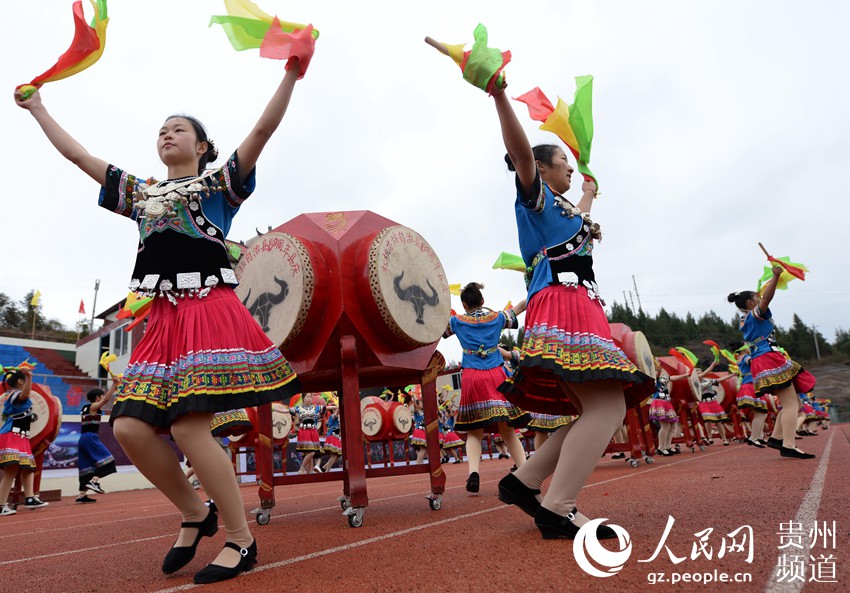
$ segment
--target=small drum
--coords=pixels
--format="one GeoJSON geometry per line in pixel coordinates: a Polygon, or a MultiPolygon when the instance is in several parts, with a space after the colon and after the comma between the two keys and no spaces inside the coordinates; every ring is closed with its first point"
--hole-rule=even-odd
{"type": "Polygon", "coordinates": [[[378,398],[370,397],[361,400],[361,429],[366,438],[371,441],[388,440],[391,434],[392,419],[389,415],[383,401],[378,398]]]}
{"type": "Polygon", "coordinates": [[[400,440],[406,439],[408,434],[412,431],[412,415],[408,407],[398,402],[392,402],[389,407],[389,413],[392,419],[393,431],[393,439],[400,440]]]}
{"type": "Polygon", "coordinates": [[[689,387],[692,398],[697,402],[701,401],[701,392],[700,381],[699,376],[696,370],[693,370],[689,375],[687,379],[688,387],[689,387]]]}
{"type": "Polygon", "coordinates": [[[435,343],[440,339],[448,324],[451,310],[450,295],[446,275],[438,257],[426,240],[416,232],[404,226],[390,226],[377,233],[371,241],[364,239],[358,249],[356,260],[358,268],[368,270],[365,279],[361,279],[357,289],[357,297],[366,315],[383,322],[374,324],[373,329],[389,342],[408,347],[420,347],[435,343]]]}
{"type": "MultiPolygon", "coordinates": [[[[272,440],[274,445],[283,445],[287,442],[292,431],[293,424],[291,415],[286,407],[282,404],[278,402],[271,403],[272,423],[272,440]]],[[[243,409],[252,426],[251,430],[228,437],[234,447],[251,447],[255,446],[258,439],[258,415],[256,407],[243,409]]]]}
{"type": "Polygon", "coordinates": [[[283,233],[270,232],[249,241],[235,270],[239,283],[236,293],[274,344],[283,349],[293,344],[303,334],[304,339],[309,339],[309,332],[303,332],[304,328],[318,322],[322,315],[328,289],[327,270],[320,252],[308,242],[283,233]]]}
{"type": "Polygon", "coordinates": [[[723,382],[714,387],[715,393],[715,398],[718,404],[726,410],[729,404],[729,400],[727,392],[724,387],[723,382]]]}

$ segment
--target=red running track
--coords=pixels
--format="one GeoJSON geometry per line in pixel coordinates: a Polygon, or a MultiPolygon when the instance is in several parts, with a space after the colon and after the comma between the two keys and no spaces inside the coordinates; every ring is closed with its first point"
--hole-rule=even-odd
{"type": "MultiPolygon", "coordinates": [[[[619,573],[605,579],[588,575],[575,563],[572,541],[542,541],[531,519],[515,508],[502,505],[496,498],[496,483],[509,470],[509,461],[483,461],[481,493],[475,497],[464,492],[466,465],[444,464],[449,480],[441,511],[431,511],[426,500],[429,485],[424,475],[369,479],[370,503],[361,528],[350,529],[337,501],[342,482],[307,484],[275,489],[278,499],[269,525],[251,525],[258,542],[259,567],[231,582],[203,586],[204,593],[255,591],[321,593],[332,592],[600,591],[799,592],[845,592],[850,590],[850,518],[846,505],[850,485],[850,426],[835,426],[800,443],[819,458],[809,461],[781,459],[776,451],[736,444],[726,447],[716,444],[702,452],[655,458],[655,463],[634,468],[606,457],[599,462],[577,504],[584,514],[622,526],[631,537],[632,553],[619,573]],[[752,527],[754,558],[747,563],[745,551],[719,551],[733,540],[726,535],[743,526],[752,527]],[[673,578],[706,574],[751,579],[746,583],[668,582],[673,578]],[[681,562],[674,564],[666,551],[649,561],[671,516],[675,520],[665,544],[681,562]],[[812,543],[808,531],[825,524],[830,530],[836,521],[835,548],[830,537],[812,543]],[[705,540],[704,552],[692,555],[701,535],[705,540]],[[776,572],[779,563],[784,564],[781,583],[776,572]]],[[[154,489],[102,495],[96,505],[75,505],[71,497],[38,511],[23,510],[0,521],[2,591],[22,592],[166,592],[196,589],[191,576],[215,556],[224,540],[223,528],[213,539],[202,539],[196,559],[172,577],[158,571],[163,556],[175,538],[179,519],[166,499],[154,489]]],[[[255,486],[242,487],[246,512],[259,504],[255,486]]],[[[617,551],[617,541],[604,547],[617,551]]]]}

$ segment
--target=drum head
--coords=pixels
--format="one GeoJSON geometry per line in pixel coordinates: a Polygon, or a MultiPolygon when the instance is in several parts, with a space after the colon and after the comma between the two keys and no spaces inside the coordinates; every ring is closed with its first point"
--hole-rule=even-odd
{"type": "Polygon", "coordinates": [[[273,403],[271,408],[272,418],[272,437],[274,441],[283,441],[288,439],[292,429],[292,416],[282,403],[273,403]]]}
{"type": "Polygon", "coordinates": [[[411,431],[412,427],[412,415],[407,406],[398,404],[392,408],[392,418],[394,426],[397,432],[401,434],[405,434],[411,431]]]}
{"type": "Polygon", "coordinates": [[[715,391],[715,396],[718,403],[723,406],[726,401],[727,397],[726,391],[722,383],[721,383],[714,387],[715,391]]]}
{"type": "Polygon", "coordinates": [[[361,425],[363,434],[368,437],[372,437],[380,433],[383,428],[383,417],[379,409],[378,409],[373,405],[371,405],[362,410],[361,415],[361,425]]]}
{"type": "Polygon", "coordinates": [[[384,323],[392,334],[407,344],[421,346],[432,344],[439,340],[447,327],[451,309],[449,288],[444,270],[436,254],[424,238],[413,230],[403,226],[393,226],[383,230],[374,238],[370,246],[368,278],[372,296],[384,323]]]}
{"type": "Polygon", "coordinates": [[[381,406],[384,404],[384,401],[378,397],[374,396],[366,396],[360,400],[361,412],[370,404],[375,404],[381,406]]]}
{"type": "Polygon", "coordinates": [[[701,393],[700,382],[698,374],[694,369],[690,374],[687,380],[690,388],[691,393],[695,402],[701,402],[701,393]]]}
{"type": "MultiPolygon", "coordinates": [[[[58,435],[58,431],[61,424],[62,408],[60,400],[54,397],[47,385],[33,384],[29,395],[33,405],[32,412],[38,417],[31,423],[29,435],[30,443],[34,453],[43,442],[52,442],[58,435]]],[[[47,449],[43,446],[42,450],[47,449]]]]}
{"type": "Polygon", "coordinates": [[[237,295],[274,344],[284,349],[297,337],[304,327],[314,295],[315,277],[310,257],[303,243],[291,235],[275,232],[270,232],[249,241],[235,270],[236,275],[240,283],[236,290],[237,295]]]}
{"type": "Polygon", "coordinates": [[[629,351],[625,353],[632,358],[633,355],[632,361],[640,371],[654,379],[656,378],[656,371],[651,348],[644,333],[640,331],[636,331],[626,338],[630,345],[629,351]]]}

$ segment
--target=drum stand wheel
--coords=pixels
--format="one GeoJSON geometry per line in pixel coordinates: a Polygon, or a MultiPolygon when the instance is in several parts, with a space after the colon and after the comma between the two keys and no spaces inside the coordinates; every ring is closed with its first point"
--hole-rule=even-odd
{"type": "Polygon", "coordinates": [[[631,466],[631,467],[635,468],[639,466],[639,460],[634,458],[630,458],[629,457],[628,462],[631,466]]]}
{"type": "Polygon", "coordinates": [[[342,495],[337,500],[340,504],[341,507],[343,511],[345,511],[349,508],[350,504],[350,500],[348,496],[342,495]]]}
{"type": "Polygon", "coordinates": [[[270,509],[255,508],[250,512],[256,516],[256,521],[258,525],[267,525],[270,521],[270,509]]]}
{"type": "Polygon", "coordinates": [[[435,511],[440,510],[442,505],[442,494],[434,494],[432,493],[424,498],[428,499],[430,508],[435,511]]]}
{"type": "Polygon", "coordinates": [[[653,456],[647,455],[644,458],[645,463],[648,464],[653,464],[654,460],[653,456]]]}
{"type": "Polygon", "coordinates": [[[363,523],[363,518],[365,511],[365,507],[353,508],[355,507],[349,507],[342,513],[347,516],[349,525],[350,527],[355,528],[361,527],[363,523]]]}

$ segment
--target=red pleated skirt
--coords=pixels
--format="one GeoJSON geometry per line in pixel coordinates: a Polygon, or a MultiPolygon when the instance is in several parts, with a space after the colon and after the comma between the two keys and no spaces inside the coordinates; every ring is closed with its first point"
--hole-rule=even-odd
{"type": "MultiPolygon", "coordinates": [[[[36,466],[29,438],[19,433],[11,432],[0,434],[0,468],[15,466],[24,471],[34,471],[36,466]]],[[[6,503],[4,499],[0,504],[6,503]]]]}
{"type": "Polygon", "coordinates": [[[534,412],[558,415],[575,415],[580,413],[569,398],[568,384],[610,380],[622,383],[627,407],[634,407],[654,393],[656,381],[638,369],[614,343],[605,313],[598,299],[590,299],[586,287],[547,286],[532,297],[527,307],[524,339],[519,368],[499,389],[512,402],[521,408],[534,412]]]}
{"type": "Polygon", "coordinates": [[[755,393],[761,396],[768,393],[773,393],[793,384],[796,393],[807,393],[814,389],[816,382],[816,378],[798,364],[780,352],[770,351],[751,359],[751,370],[754,382],[755,393]]]}
{"type": "Polygon", "coordinates": [[[255,406],[281,400],[285,401],[301,390],[296,375],[277,347],[270,341],[230,287],[216,287],[204,298],[179,299],[176,306],[164,298],[154,298],[143,340],[134,348],[109,421],[121,416],[131,416],[166,430],[180,415],[193,412],[213,413],[255,406]]]}
{"type": "Polygon", "coordinates": [[[455,429],[460,433],[495,425],[499,422],[504,422],[513,427],[524,426],[530,419],[529,414],[511,403],[499,392],[499,388],[504,382],[507,376],[504,368],[500,366],[486,370],[470,368],[463,368],[461,379],[461,394],[457,415],[455,419],[455,429]]]}

